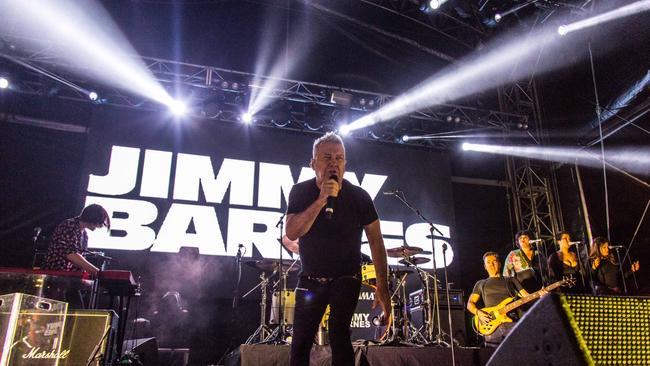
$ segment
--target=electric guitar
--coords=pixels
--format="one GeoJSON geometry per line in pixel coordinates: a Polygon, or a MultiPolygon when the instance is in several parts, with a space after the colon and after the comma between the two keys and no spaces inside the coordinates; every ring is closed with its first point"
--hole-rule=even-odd
{"type": "Polygon", "coordinates": [[[507,314],[520,306],[537,299],[543,296],[550,291],[562,286],[572,287],[575,283],[575,278],[569,277],[554,283],[527,296],[517,300],[513,297],[507,298],[497,305],[492,307],[484,308],[480,310],[489,313],[491,319],[487,324],[480,321],[478,316],[474,315],[472,323],[475,331],[484,336],[492,334],[501,324],[505,323],[514,322],[507,314]]]}

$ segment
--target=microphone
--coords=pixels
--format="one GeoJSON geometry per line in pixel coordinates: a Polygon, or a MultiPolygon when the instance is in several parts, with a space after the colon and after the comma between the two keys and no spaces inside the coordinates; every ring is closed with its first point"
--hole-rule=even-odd
{"type": "Polygon", "coordinates": [[[618,245],[614,246],[609,246],[610,249],[625,249],[625,247],[621,245],[618,245]]]}
{"type": "Polygon", "coordinates": [[[397,195],[395,194],[402,192],[399,189],[395,188],[394,189],[386,191],[383,192],[384,195],[397,195]]]}
{"type": "Polygon", "coordinates": [[[33,230],[32,242],[36,242],[42,230],[42,228],[37,226],[33,230]]]}
{"type": "MultiPolygon", "coordinates": [[[[328,196],[327,201],[325,212],[327,220],[331,220],[334,212],[333,204],[334,206],[334,201],[336,197],[328,196]]],[[[338,182],[338,176],[337,176],[333,174],[329,178],[329,179],[334,180],[338,182]]]]}
{"type": "Polygon", "coordinates": [[[582,244],[582,242],[580,241],[571,241],[573,242],[569,242],[569,244],[570,246],[582,244]]]}
{"type": "Polygon", "coordinates": [[[529,240],[530,244],[531,243],[543,242],[545,240],[543,239],[532,239],[534,240],[529,240]]]}

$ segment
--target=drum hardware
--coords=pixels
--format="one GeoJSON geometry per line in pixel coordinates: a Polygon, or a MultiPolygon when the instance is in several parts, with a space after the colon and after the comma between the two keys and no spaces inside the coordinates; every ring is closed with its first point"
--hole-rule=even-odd
{"type": "Polygon", "coordinates": [[[431,261],[429,258],[421,257],[405,257],[397,262],[401,263],[400,264],[408,266],[410,265],[412,266],[416,266],[422,264],[427,263],[431,261]]]}
{"type": "MultiPolygon", "coordinates": [[[[389,314],[388,325],[381,339],[380,345],[400,346],[417,346],[409,341],[409,334],[414,331],[418,331],[411,326],[406,313],[406,280],[411,271],[409,270],[396,270],[390,269],[390,276],[395,284],[395,288],[391,295],[392,314],[389,314]]],[[[376,326],[380,326],[381,322],[381,318],[375,317],[372,322],[376,326]]]]}
{"type": "MultiPolygon", "coordinates": [[[[245,264],[250,267],[258,269],[265,272],[271,272],[275,273],[280,266],[280,262],[276,260],[264,259],[260,260],[256,260],[246,261],[245,264]]],[[[291,272],[296,271],[300,268],[294,264],[298,261],[296,260],[285,260],[282,264],[282,270],[286,272],[291,272]]]]}
{"type": "MultiPolygon", "coordinates": [[[[427,302],[426,306],[428,319],[427,336],[430,345],[447,347],[451,347],[452,360],[452,364],[455,365],[455,358],[453,341],[453,337],[443,332],[440,322],[440,312],[438,296],[438,286],[433,286],[434,294],[433,301],[430,301],[431,298],[428,292],[430,290],[429,283],[429,275],[421,275],[424,271],[415,266],[416,269],[420,275],[420,278],[424,280],[424,287],[427,292],[427,302]],[[444,340],[445,336],[451,338],[452,342],[448,343],[444,340]],[[434,335],[434,323],[437,323],[437,331],[434,335]]],[[[434,283],[438,284],[437,273],[435,235],[436,231],[443,238],[444,234],[416,208],[414,207],[406,200],[404,192],[400,192],[392,195],[395,197],[420,218],[424,222],[428,224],[429,228],[431,244],[433,265],[432,277],[434,283]]]]}
{"type": "MultiPolygon", "coordinates": [[[[261,282],[251,289],[245,294],[241,297],[244,298],[246,297],[259,287],[261,288],[260,315],[260,325],[251,336],[249,336],[245,342],[245,344],[252,344],[264,342],[270,336],[272,332],[266,323],[267,289],[270,278],[273,274],[267,278],[265,271],[260,276],[261,282]]],[[[250,261],[245,263],[249,265],[250,261]]]]}
{"type": "MultiPolygon", "coordinates": [[[[275,227],[279,229],[278,243],[280,252],[279,261],[260,260],[248,265],[263,270],[273,270],[271,277],[276,273],[279,273],[279,279],[273,283],[274,297],[277,301],[277,307],[272,300],[272,309],[276,309],[277,319],[273,318],[277,323],[276,328],[265,338],[261,338],[259,343],[282,344],[287,344],[287,321],[285,320],[290,311],[286,300],[291,299],[287,290],[287,277],[289,272],[298,271],[298,260],[288,261],[283,260],[284,247],[282,243],[282,237],[284,230],[284,218],[286,214],[282,214],[275,227]],[[280,284],[279,291],[276,290],[280,284]]],[[[261,325],[266,326],[265,320],[266,308],[266,286],[263,290],[263,306],[261,306],[261,325]]],[[[271,318],[274,315],[272,310],[271,318]]],[[[295,304],[295,294],[294,296],[294,306],[295,304]]]]}

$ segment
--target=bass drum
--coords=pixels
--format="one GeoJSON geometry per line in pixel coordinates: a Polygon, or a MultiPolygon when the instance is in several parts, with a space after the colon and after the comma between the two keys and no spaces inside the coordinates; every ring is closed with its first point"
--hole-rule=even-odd
{"type": "MultiPolygon", "coordinates": [[[[373,309],[371,308],[374,301],[375,289],[373,286],[362,284],[360,291],[357,305],[350,324],[351,340],[380,340],[386,327],[373,325],[372,321],[374,317],[378,317],[382,311],[380,305],[373,309]]],[[[329,304],[322,319],[317,341],[318,344],[327,344],[327,340],[325,336],[327,333],[330,310],[329,304]]]]}

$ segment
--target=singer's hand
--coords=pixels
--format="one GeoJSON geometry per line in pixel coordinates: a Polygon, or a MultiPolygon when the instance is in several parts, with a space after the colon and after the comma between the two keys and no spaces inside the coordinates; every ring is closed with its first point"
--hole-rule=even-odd
{"type": "Polygon", "coordinates": [[[340,189],[339,183],[336,180],[332,179],[328,179],[327,181],[323,181],[321,185],[320,198],[321,200],[326,201],[328,196],[337,197],[340,189]]]}
{"type": "Polygon", "coordinates": [[[634,272],[638,271],[640,267],[639,261],[635,261],[632,265],[631,267],[631,271],[634,272]]]}
{"type": "Polygon", "coordinates": [[[382,325],[385,325],[389,318],[392,313],[392,307],[391,303],[390,296],[387,289],[383,289],[377,288],[375,291],[374,301],[372,307],[373,310],[379,304],[382,308],[382,325]]]}

